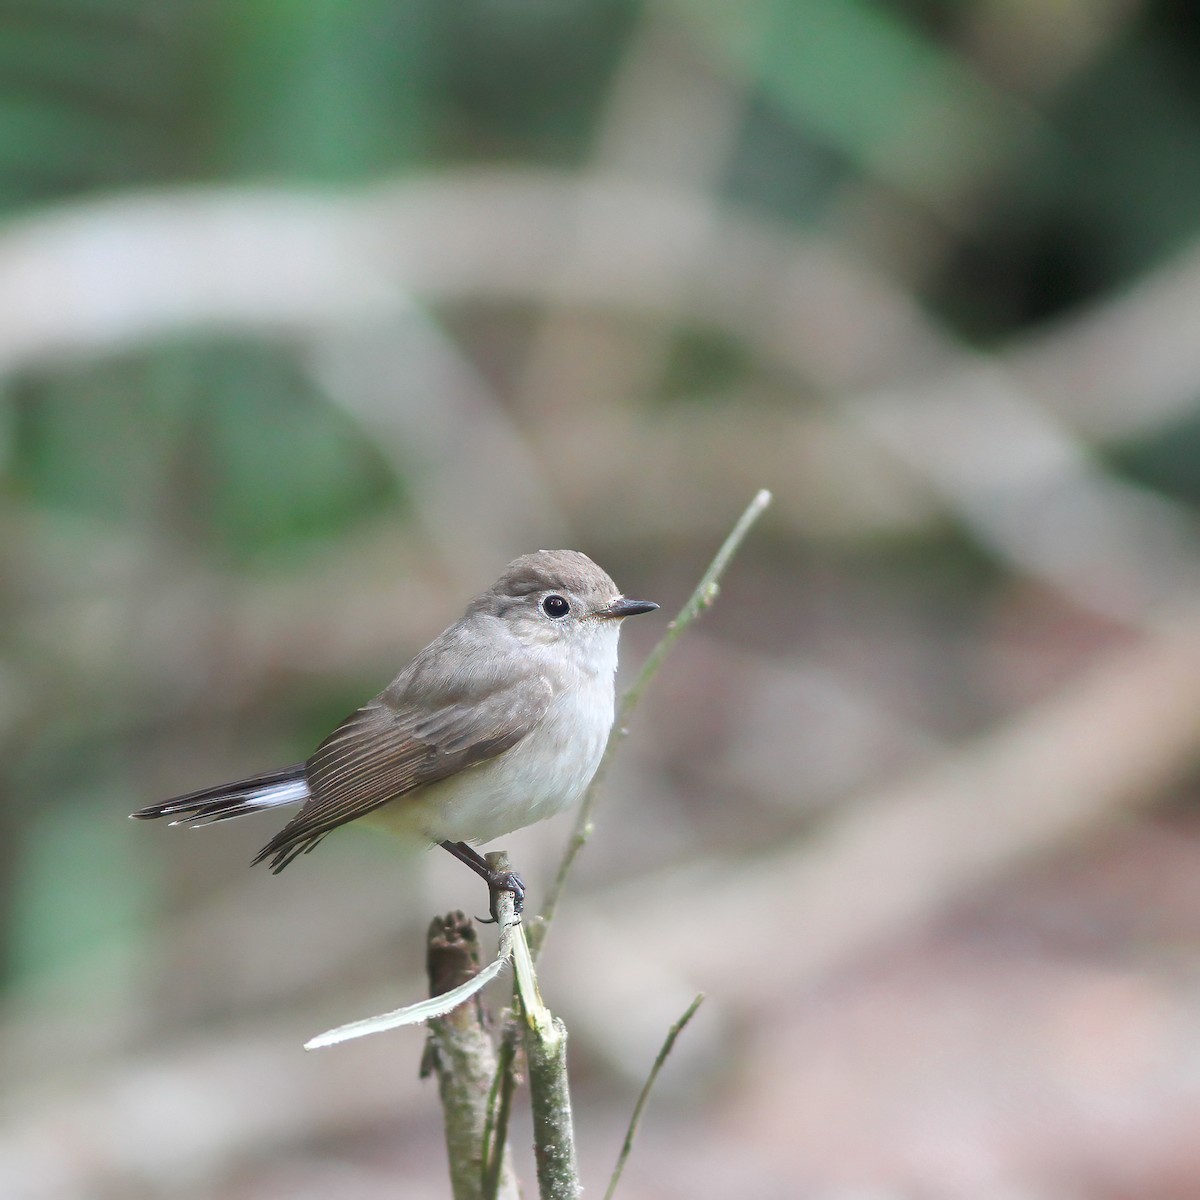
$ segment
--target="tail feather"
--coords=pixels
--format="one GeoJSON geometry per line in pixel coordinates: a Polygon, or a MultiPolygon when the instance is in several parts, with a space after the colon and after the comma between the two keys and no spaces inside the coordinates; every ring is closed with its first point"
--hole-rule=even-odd
{"type": "Polygon", "coordinates": [[[303,763],[257,775],[241,780],[180,795],[135,811],[131,816],[137,819],[152,819],[167,816],[174,817],[172,825],[183,824],[198,827],[269,809],[303,803],[310,795],[303,763]]]}

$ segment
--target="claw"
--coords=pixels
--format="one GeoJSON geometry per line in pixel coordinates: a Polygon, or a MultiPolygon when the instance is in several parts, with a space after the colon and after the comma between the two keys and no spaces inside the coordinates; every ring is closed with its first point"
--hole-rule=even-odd
{"type": "Polygon", "coordinates": [[[498,893],[506,891],[513,893],[515,924],[520,922],[526,891],[525,885],[520,875],[512,871],[495,871],[489,864],[473,847],[462,841],[455,842],[444,840],[438,844],[470,868],[487,882],[490,894],[490,918],[475,918],[482,923],[499,923],[498,912],[498,893]]]}
{"type": "Polygon", "coordinates": [[[475,918],[482,923],[499,923],[498,904],[499,894],[503,892],[512,892],[515,923],[519,923],[523,911],[526,888],[521,876],[517,872],[508,871],[491,874],[487,879],[490,893],[490,918],[475,918]]]}

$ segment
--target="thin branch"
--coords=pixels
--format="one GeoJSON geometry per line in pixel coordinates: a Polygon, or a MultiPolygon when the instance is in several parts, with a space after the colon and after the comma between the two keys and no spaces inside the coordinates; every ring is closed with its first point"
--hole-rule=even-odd
{"type": "Polygon", "coordinates": [[[604,771],[615,746],[628,732],[625,726],[649,684],[657,674],[670,648],[687,627],[714,602],[719,593],[719,581],[752,527],[773,500],[768,489],[760,489],[747,507],[722,545],[699,583],[679,614],[671,623],[666,633],[648,657],[638,677],[623,698],[610,742],[597,775],[604,771]]]}
{"type": "MultiPolygon", "coordinates": [[[[524,1045],[528,1069],[538,1185],[540,1200],[576,1200],[582,1191],[578,1170],[566,1059],[567,1032],[562,1020],[552,1015],[541,999],[523,926],[515,923],[512,893],[501,893],[497,906],[497,920],[513,929],[513,954],[517,994],[524,1018],[524,1045]]],[[[500,873],[509,869],[507,852],[499,851],[486,855],[489,866],[500,873]]]]}
{"type": "Polygon", "coordinates": [[[716,600],[719,590],[719,581],[751,528],[772,501],[771,492],[760,489],[734,526],[691,595],[647,659],[637,678],[623,697],[600,765],[584,797],[555,878],[549,890],[541,913],[534,924],[530,934],[534,959],[539,954],[549,926],[555,914],[576,857],[589,838],[592,830],[591,818],[601,784],[618,746],[627,734],[627,724],[651,681],[657,674],[674,643],[689,625],[716,600]]]}
{"type": "Polygon", "coordinates": [[[643,1110],[659,1073],[671,1051],[677,1038],[693,1017],[704,999],[704,993],[699,993],[681,1016],[671,1027],[655,1060],[635,1105],[624,1141],[603,1200],[612,1200],[633,1145],[643,1110]]]}
{"type": "MultiPolygon", "coordinates": [[[[859,389],[920,358],[940,369],[961,362],[950,339],[920,317],[906,295],[823,244],[728,204],[714,211],[712,195],[689,184],[649,185],[619,174],[575,176],[544,171],[474,168],[352,191],[224,186],[160,188],[66,204],[0,226],[0,377],[71,354],[110,354],[187,328],[223,328],[246,334],[314,333],[407,310],[406,292],[434,305],[483,298],[615,308],[716,329],[796,368],[819,364],[827,387],[859,389]],[[615,252],[582,260],[571,251],[578,242],[615,247],[615,252]],[[833,321],[853,341],[825,336],[833,321]],[[713,231],[697,255],[697,231],[713,231]],[[114,258],[123,264],[120,272],[105,271],[114,258]]],[[[1057,414],[1098,440],[1132,439],[1192,410],[1200,371],[1200,340],[1188,336],[1200,294],[1200,254],[1193,246],[1122,290],[1015,344],[1000,360],[1057,414]]]]}

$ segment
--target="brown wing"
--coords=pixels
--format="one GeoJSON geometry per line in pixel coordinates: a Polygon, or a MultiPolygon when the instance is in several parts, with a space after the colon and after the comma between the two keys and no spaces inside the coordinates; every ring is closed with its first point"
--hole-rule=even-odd
{"type": "Polygon", "coordinates": [[[405,702],[403,694],[390,701],[392,690],[356,711],[334,730],[306,763],[306,778],[312,795],[299,813],[263,847],[254,860],[255,864],[269,857],[276,874],[299,854],[310,851],[329,831],[419,788],[504,752],[522,739],[540,721],[551,701],[551,687],[539,676],[530,674],[482,697],[464,695],[460,685],[444,698],[453,702],[417,707],[405,702]]]}

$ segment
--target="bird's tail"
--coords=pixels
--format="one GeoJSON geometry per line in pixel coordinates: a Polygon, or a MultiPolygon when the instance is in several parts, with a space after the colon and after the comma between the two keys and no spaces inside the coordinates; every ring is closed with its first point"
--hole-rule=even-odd
{"type": "Polygon", "coordinates": [[[181,795],[136,811],[130,815],[138,820],[173,816],[172,825],[185,824],[196,827],[245,815],[249,813],[303,803],[310,795],[303,763],[237,781],[181,795]]]}

